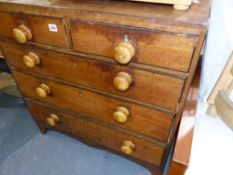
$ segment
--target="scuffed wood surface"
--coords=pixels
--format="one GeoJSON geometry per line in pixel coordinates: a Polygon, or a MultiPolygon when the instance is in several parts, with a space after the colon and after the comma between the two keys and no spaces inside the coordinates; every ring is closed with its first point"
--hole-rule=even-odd
{"type": "Polygon", "coordinates": [[[0,0],[0,11],[22,12],[27,13],[38,15],[54,16],[59,17],[68,17],[81,20],[115,24],[132,26],[137,27],[144,27],[152,29],[174,32],[180,33],[199,34],[203,29],[205,30],[208,23],[209,14],[210,8],[210,0],[199,0],[198,3],[193,3],[193,4],[188,11],[178,11],[174,10],[172,6],[166,5],[146,3],[108,0],[102,1],[104,0],[94,0],[90,1],[82,0],[52,0],[54,1],[46,0],[20,0],[22,1],[14,0],[0,0]]]}

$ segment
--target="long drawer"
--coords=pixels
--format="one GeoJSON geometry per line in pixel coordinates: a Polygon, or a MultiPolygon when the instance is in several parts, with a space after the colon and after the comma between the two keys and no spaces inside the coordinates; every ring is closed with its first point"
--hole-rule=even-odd
{"type": "Polygon", "coordinates": [[[1,43],[2,47],[9,64],[20,69],[38,74],[55,78],[73,83],[75,83],[102,91],[127,97],[164,108],[176,111],[184,83],[183,79],[161,74],[132,68],[123,66],[114,65],[100,61],[93,60],[76,56],[40,49],[34,47],[14,45],[9,43],[1,43]],[[131,84],[128,84],[128,89],[122,92],[118,89],[121,84],[123,85],[128,82],[120,81],[118,85],[114,84],[114,80],[119,79],[119,73],[122,72],[129,74],[132,80],[131,84]],[[39,64],[32,68],[26,66],[23,61],[23,58],[30,59],[30,52],[32,52],[38,56],[39,64]]]}
{"type": "Polygon", "coordinates": [[[150,108],[135,104],[129,103],[102,95],[85,90],[73,87],[39,78],[36,78],[13,70],[13,74],[16,80],[21,91],[25,97],[56,106],[62,109],[71,111],[79,113],[83,115],[90,116],[94,116],[96,119],[112,125],[130,130],[158,140],[163,142],[167,141],[170,130],[172,123],[173,115],[155,110],[150,108]],[[128,114],[121,110],[119,107],[124,107],[124,109],[128,110],[128,114]],[[48,86],[49,90],[43,91],[44,86],[48,86]],[[115,112],[120,112],[120,114],[117,117],[115,112]],[[126,115],[123,116],[124,122],[122,122],[122,115],[126,115]]]}
{"type": "Polygon", "coordinates": [[[45,107],[40,106],[30,102],[27,102],[28,106],[35,120],[41,124],[49,128],[57,129],[68,133],[74,136],[82,138],[109,148],[113,150],[121,153],[122,152],[127,155],[134,158],[145,161],[151,164],[155,165],[160,166],[163,156],[165,147],[157,144],[150,140],[135,136],[128,133],[113,129],[96,123],[90,120],[86,120],[85,118],[78,117],[74,117],[52,109],[45,107]],[[55,123],[53,127],[47,124],[46,120],[51,120],[55,123]],[[125,144],[125,140],[133,144],[133,147],[130,147],[130,145],[125,144]]]}
{"type": "Polygon", "coordinates": [[[66,30],[65,29],[65,24],[64,24],[62,19],[58,18],[48,17],[39,16],[21,15],[22,14],[5,13],[1,12],[0,15],[1,23],[0,32],[0,36],[3,37],[12,38],[17,37],[18,41],[24,43],[29,41],[38,43],[67,48],[68,47],[69,47],[66,30]]]}
{"type": "Polygon", "coordinates": [[[129,42],[136,52],[130,56],[132,56],[132,62],[134,62],[161,67],[187,72],[189,71],[189,67],[197,38],[193,37],[183,36],[175,34],[150,31],[143,29],[136,29],[128,27],[122,27],[112,26],[105,24],[91,23],[87,23],[76,20],[71,20],[70,23],[71,32],[73,47],[73,49],[79,52],[105,56],[113,59],[120,51],[125,53],[126,48],[122,48],[120,43],[125,42],[129,42]],[[115,52],[117,47],[117,53],[115,52]],[[119,51],[119,46],[121,47],[119,51]]]}

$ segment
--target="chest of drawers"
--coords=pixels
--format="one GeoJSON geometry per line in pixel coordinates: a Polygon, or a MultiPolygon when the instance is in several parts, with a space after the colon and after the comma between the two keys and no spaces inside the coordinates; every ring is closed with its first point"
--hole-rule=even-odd
{"type": "Polygon", "coordinates": [[[79,139],[88,144],[117,153],[146,167],[155,175],[162,174],[171,144],[175,138],[177,129],[190,85],[194,74],[205,38],[210,7],[208,0],[200,0],[199,3],[194,3],[188,11],[175,11],[171,6],[120,1],[103,1],[99,0],[87,1],[78,0],[74,1],[68,1],[58,0],[54,1],[44,0],[37,1],[33,0],[15,1],[0,0],[0,17],[1,21],[0,34],[0,46],[19,88],[27,103],[28,107],[41,132],[45,133],[46,129],[52,129],[66,133],[79,139]]]}

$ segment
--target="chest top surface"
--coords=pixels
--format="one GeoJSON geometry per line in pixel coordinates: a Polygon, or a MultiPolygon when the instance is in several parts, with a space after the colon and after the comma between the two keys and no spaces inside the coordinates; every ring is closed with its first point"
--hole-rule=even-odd
{"type": "Polygon", "coordinates": [[[206,29],[208,21],[210,9],[210,0],[203,0],[195,1],[188,11],[180,11],[174,10],[172,6],[168,5],[155,4],[149,3],[134,2],[110,0],[93,0],[89,1],[83,0],[71,0],[67,1],[63,0],[0,0],[0,11],[15,12],[38,15],[40,15],[66,18],[75,19],[79,18],[86,21],[100,22],[131,26],[134,27],[141,27],[172,32],[183,33],[198,34],[202,31],[206,29]]]}

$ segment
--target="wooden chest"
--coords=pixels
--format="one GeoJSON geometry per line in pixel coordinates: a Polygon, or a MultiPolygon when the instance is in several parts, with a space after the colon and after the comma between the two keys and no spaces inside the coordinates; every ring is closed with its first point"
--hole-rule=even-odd
{"type": "Polygon", "coordinates": [[[0,46],[19,88],[27,103],[29,109],[41,132],[44,133],[46,129],[52,129],[63,132],[78,138],[88,144],[114,152],[134,161],[150,169],[153,174],[162,174],[171,144],[175,137],[188,92],[205,38],[210,7],[208,0],[200,0],[199,3],[194,3],[188,11],[175,11],[171,6],[121,1],[106,1],[96,0],[90,1],[78,0],[72,1],[58,0],[54,1],[44,0],[26,0],[22,1],[12,0],[0,0],[0,46]]]}

